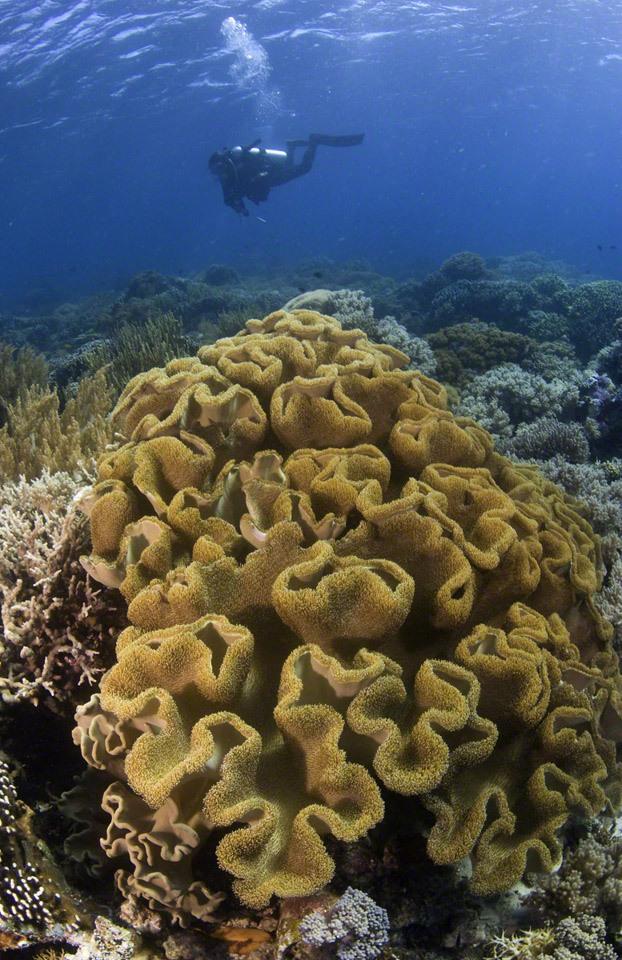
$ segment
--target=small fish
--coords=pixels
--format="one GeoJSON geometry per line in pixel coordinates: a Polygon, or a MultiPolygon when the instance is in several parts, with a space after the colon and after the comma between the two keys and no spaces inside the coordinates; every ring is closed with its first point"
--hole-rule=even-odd
{"type": "Polygon", "coordinates": [[[317,278],[322,278],[323,275],[321,271],[315,271],[314,273],[313,271],[313,276],[317,278]]]}
{"type": "Polygon", "coordinates": [[[298,286],[297,289],[302,293],[306,292],[306,288],[302,286],[298,286]]]}
{"type": "Polygon", "coordinates": [[[617,246],[615,245],[610,245],[609,249],[612,250],[616,250],[617,248],[617,246]]]}
{"type": "Polygon", "coordinates": [[[603,250],[603,246],[600,244],[598,244],[596,245],[598,250],[601,251],[603,250]]]}
{"type": "Polygon", "coordinates": [[[268,222],[265,219],[258,216],[257,215],[257,219],[264,223],[268,222]]]}

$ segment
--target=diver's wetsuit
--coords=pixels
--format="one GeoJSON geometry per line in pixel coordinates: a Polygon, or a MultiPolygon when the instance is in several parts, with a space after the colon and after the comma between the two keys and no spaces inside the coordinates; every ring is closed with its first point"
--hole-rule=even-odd
{"type": "Polygon", "coordinates": [[[210,158],[209,168],[218,178],[221,184],[225,204],[245,216],[250,215],[243,199],[248,199],[257,204],[266,200],[272,187],[277,186],[310,172],[318,145],[349,146],[361,144],[364,135],[340,136],[335,137],[313,133],[308,140],[287,140],[286,151],[261,148],[258,141],[247,147],[239,146],[214,153],[210,158]],[[299,162],[294,161],[297,147],[306,147],[299,162]]]}

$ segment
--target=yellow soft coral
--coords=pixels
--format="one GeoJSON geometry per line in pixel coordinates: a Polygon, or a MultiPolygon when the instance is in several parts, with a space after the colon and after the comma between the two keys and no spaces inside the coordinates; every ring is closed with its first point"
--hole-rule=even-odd
{"type": "Polygon", "coordinates": [[[321,837],[328,832],[347,842],[361,836],[384,816],[380,787],[420,798],[436,818],[428,840],[429,855],[440,864],[471,857],[474,889],[484,893],[509,887],[529,868],[552,870],[559,858],[558,830],[573,810],[589,815],[617,806],[622,788],[615,744],[622,739],[622,684],[607,625],[596,612],[598,543],[568,498],[529,467],[516,466],[494,452],[492,440],[476,423],[450,415],[441,386],[408,368],[406,356],[312,311],[276,312],[237,335],[200,349],[199,359],[178,360],[134,379],[122,394],[114,416],[128,443],[99,461],[100,482],[83,506],[91,513],[93,556],[84,562],[92,576],[123,591],[132,625],[118,639],[118,662],[102,681],[101,696],[81,710],[76,736],[87,762],[120,778],[104,805],[113,817],[106,850],[128,851],[135,873],[123,875],[123,887],[168,907],[177,915],[209,916],[217,899],[192,879],[191,864],[216,826],[224,833],[215,851],[220,866],[234,875],[236,892],[248,905],[262,906],[272,894],[295,897],[316,891],[331,878],[333,867],[321,837]],[[175,869],[175,891],[147,877],[131,817],[162,828],[185,867],[175,869]],[[179,841],[181,810],[189,828],[187,844],[179,841]]]}

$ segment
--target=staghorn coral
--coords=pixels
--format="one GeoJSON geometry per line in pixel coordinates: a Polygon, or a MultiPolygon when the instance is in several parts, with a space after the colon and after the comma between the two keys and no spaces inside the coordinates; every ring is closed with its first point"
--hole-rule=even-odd
{"type": "Polygon", "coordinates": [[[562,919],[555,927],[529,930],[510,936],[503,934],[495,938],[490,944],[492,960],[544,960],[549,957],[553,960],[617,960],[618,955],[607,941],[605,928],[601,918],[586,916],[562,919]]]}
{"type": "Polygon", "coordinates": [[[103,800],[110,817],[104,848],[130,858],[135,872],[122,874],[121,887],[167,908],[181,921],[212,918],[219,898],[205,883],[205,852],[214,841],[219,866],[234,876],[234,891],[249,906],[317,891],[330,880],[335,866],[321,838],[328,832],[343,842],[360,838],[384,816],[380,787],[421,800],[434,819],[426,847],[437,864],[471,861],[474,892],[506,890],[529,868],[549,871],[560,862],[558,831],[573,810],[589,816],[618,806],[622,789],[615,744],[622,739],[621,680],[607,625],[591,600],[599,584],[599,544],[571,501],[530,466],[517,466],[495,452],[490,436],[474,422],[448,413],[443,387],[406,367],[407,356],[317,313],[300,310],[249,321],[245,331],[134,379],[120,397],[113,419],[128,442],[99,460],[99,482],[83,503],[91,518],[93,553],[84,562],[90,573],[125,596],[131,625],[117,639],[117,663],[101,681],[101,693],[78,712],[75,739],[88,763],[115,778],[103,800]],[[148,873],[157,855],[155,882],[148,873]]]}
{"type": "Polygon", "coordinates": [[[551,929],[545,928],[543,929],[527,929],[518,934],[508,935],[504,933],[494,937],[489,943],[491,960],[539,960],[546,955],[550,956],[549,949],[555,944],[554,933],[551,929]]]}
{"type": "Polygon", "coordinates": [[[46,470],[38,480],[5,483],[0,490],[0,696],[5,704],[28,698],[36,703],[43,699],[56,710],[72,710],[82,685],[93,685],[112,661],[115,634],[125,621],[123,605],[104,595],[102,587],[90,581],[78,559],[89,544],[89,531],[84,516],[78,513],[72,501],[81,484],[65,473],[51,474],[46,470]]]}

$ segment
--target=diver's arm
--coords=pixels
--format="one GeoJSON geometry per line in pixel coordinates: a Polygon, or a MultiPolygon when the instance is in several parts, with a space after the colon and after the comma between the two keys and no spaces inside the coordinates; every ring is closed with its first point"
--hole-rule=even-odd
{"type": "Polygon", "coordinates": [[[241,214],[244,216],[249,216],[249,213],[240,194],[236,191],[230,183],[223,183],[222,187],[224,203],[232,208],[236,212],[241,214]]]}

